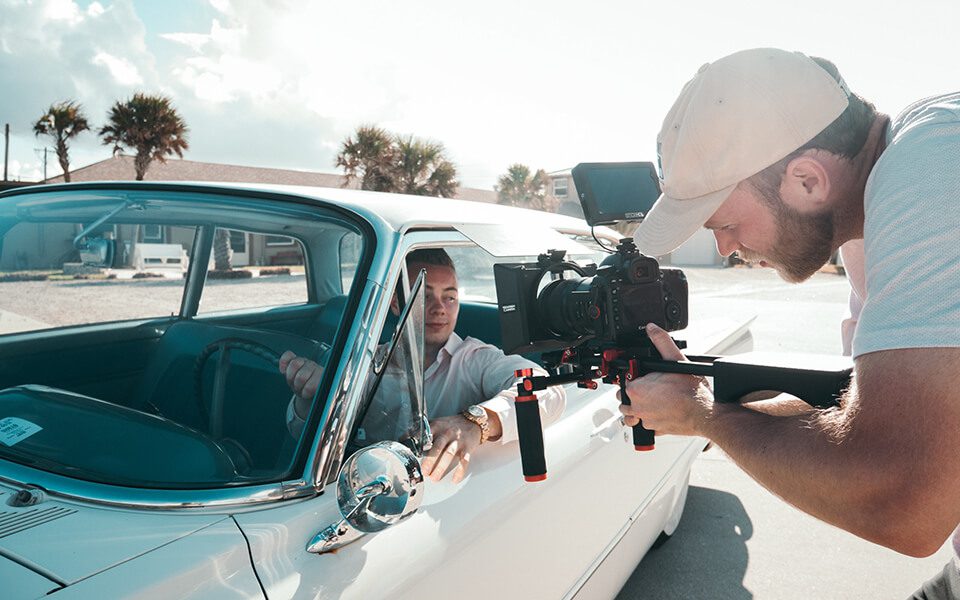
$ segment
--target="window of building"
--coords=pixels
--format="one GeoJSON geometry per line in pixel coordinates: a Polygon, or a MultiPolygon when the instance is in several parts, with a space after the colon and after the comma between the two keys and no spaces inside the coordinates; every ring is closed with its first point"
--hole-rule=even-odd
{"type": "Polygon", "coordinates": [[[558,198],[565,198],[568,194],[568,182],[566,178],[557,178],[553,180],[553,195],[558,198]]]}
{"type": "Polygon", "coordinates": [[[151,224],[144,224],[142,231],[143,242],[148,243],[162,243],[165,241],[163,228],[161,225],[151,224]]]}
{"type": "Polygon", "coordinates": [[[295,242],[292,238],[284,236],[266,235],[265,240],[267,246],[287,246],[294,245],[295,242]]]}

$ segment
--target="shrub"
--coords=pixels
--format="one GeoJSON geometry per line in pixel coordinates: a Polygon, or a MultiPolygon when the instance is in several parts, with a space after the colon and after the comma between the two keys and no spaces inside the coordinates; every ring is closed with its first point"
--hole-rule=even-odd
{"type": "Polygon", "coordinates": [[[209,270],[207,273],[207,279],[246,279],[252,277],[252,272],[250,271],[240,269],[238,270],[209,270]]]}
{"type": "Polygon", "coordinates": [[[287,267],[277,267],[275,268],[268,268],[260,269],[259,276],[291,275],[291,270],[287,267]]]}
{"type": "Polygon", "coordinates": [[[47,274],[25,273],[21,272],[19,273],[12,273],[0,274],[0,282],[12,282],[35,281],[45,281],[49,279],[49,275],[47,274]]]}
{"type": "Polygon", "coordinates": [[[132,279],[162,278],[164,277],[162,274],[153,272],[145,271],[140,271],[132,275],[132,279]]]}

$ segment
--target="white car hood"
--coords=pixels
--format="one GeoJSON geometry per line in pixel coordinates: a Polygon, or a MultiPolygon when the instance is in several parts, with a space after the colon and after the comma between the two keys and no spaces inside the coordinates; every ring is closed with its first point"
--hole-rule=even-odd
{"type": "MultiPolygon", "coordinates": [[[[229,517],[218,515],[136,511],[49,499],[33,506],[21,507],[10,506],[9,500],[17,491],[13,488],[0,484],[0,581],[21,583],[31,589],[45,579],[53,585],[44,591],[71,584],[169,543],[229,517]]],[[[33,597],[28,592],[22,597],[33,597]]]]}

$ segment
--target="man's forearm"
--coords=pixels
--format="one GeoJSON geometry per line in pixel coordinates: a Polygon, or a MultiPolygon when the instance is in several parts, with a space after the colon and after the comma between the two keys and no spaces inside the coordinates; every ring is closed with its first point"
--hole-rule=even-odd
{"type": "Polygon", "coordinates": [[[774,416],[736,404],[718,405],[704,432],[735,462],[765,488],[806,513],[876,543],[892,546],[886,527],[903,508],[897,495],[878,493],[886,485],[884,467],[896,462],[886,455],[896,453],[896,449],[890,445],[885,452],[860,444],[845,428],[849,426],[850,414],[837,408],[828,417],[823,413],[787,416],[774,416]]]}

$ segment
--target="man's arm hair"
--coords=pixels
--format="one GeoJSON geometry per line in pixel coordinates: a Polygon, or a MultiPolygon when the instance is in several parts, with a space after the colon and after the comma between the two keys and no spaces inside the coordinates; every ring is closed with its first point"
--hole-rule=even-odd
{"type": "Polygon", "coordinates": [[[938,550],[960,520],[960,464],[955,449],[960,442],[960,348],[914,348],[874,352],[856,358],[854,383],[838,408],[794,417],[774,417],[736,405],[717,405],[705,433],[758,482],[803,511],[871,541],[912,556],[926,556],[938,550]]]}

